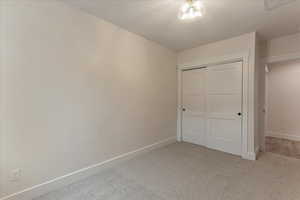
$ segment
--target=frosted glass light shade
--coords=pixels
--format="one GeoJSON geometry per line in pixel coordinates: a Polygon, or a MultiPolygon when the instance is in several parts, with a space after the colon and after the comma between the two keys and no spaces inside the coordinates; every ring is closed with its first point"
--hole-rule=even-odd
{"type": "Polygon", "coordinates": [[[194,18],[203,16],[204,11],[204,7],[202,2],[199,0],[185,0],[187,1],[183,3],[179,11],[178,18],[183,20],[186,19],[192,19],[194,18]]]}

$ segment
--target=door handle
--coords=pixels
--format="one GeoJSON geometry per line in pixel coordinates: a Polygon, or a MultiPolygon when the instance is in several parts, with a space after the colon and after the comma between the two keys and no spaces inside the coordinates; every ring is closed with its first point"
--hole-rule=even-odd
{"type": "Polygon", "coordinates": [[[241,116],[243,114],[240,112],[236,114],[239,116],[241,116]]]}

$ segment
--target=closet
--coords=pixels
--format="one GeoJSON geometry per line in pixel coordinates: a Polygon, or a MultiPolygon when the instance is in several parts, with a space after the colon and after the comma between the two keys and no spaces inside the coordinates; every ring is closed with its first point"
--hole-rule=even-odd
{"type": "Polygon", "coordinates": [[[242,62],[231,63],[199,68],[188,70],[184,70],[182,74],[182,140],[186,142],[192,143],[208,147],[209,148],[218,150],[237,155],[241,155],[242,151],[241,147],[242,143],[242,93],[243,95],[242,86],[242,74],[243,66],[242,62]]]}

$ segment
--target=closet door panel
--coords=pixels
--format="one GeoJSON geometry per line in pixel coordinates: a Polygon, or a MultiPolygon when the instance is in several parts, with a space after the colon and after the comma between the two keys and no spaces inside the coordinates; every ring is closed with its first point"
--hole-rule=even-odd
{"type": "Polygon", "coordinates": [[[206,122],[205,111],[206,113],[205,94],[205,69],[196,69],[183,72],[182,83],[182,95],[183,103],[182,108],[183,106],[182,119],[182,137],[183,141],[192,143],[200,145],[205,145],[206,122]]]}
{"type": "Polygon", "coordinates": [[[206,93],[207,105],[207,114],[206,112],[207,120],[207,137],[208,141],[207,146],[214,149],[237,155],[241,155],[242,126],[242,62],[233,63],[209,67],[207,70],[207,88],[206,93]]]}

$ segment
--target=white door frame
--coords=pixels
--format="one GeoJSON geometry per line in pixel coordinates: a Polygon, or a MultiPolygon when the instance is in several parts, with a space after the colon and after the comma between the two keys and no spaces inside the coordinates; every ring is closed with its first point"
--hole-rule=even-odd
{"type": "MultiPolygon", "coordinates": [[[[249,142],[254,141],[254,133],[251,131],[249,131],[249,115],[250,111],[248,102],[252,101],[248,99],[253,95],[249,87],[251,84],[254,85],[254,73],[250,73],[249,64],[249,60],[250,50],[242,53],[238,54],[231,55],[219,57],[215,57],[204,60],[203,59],[193,62],[194,63],[181,64],[177,66],[178,84],[178,97],[177,120],[177,140],[182,142],[182,71],[189,69],[195,69],[203,67],[210,67],[208,66],[223,64],[237,62],[241,61],[243,64],[243,72],[242,79],[243,77],[242,96],[242,111],[243,115],[242,124],[242,142],[241,140],[242,148],[242,158],[250,160],[255,160],[256,156],[255,152],[248,152],[249,146],[249,142]]],[[[255,145],[250,143],[250,145],[255,145]]]]}

